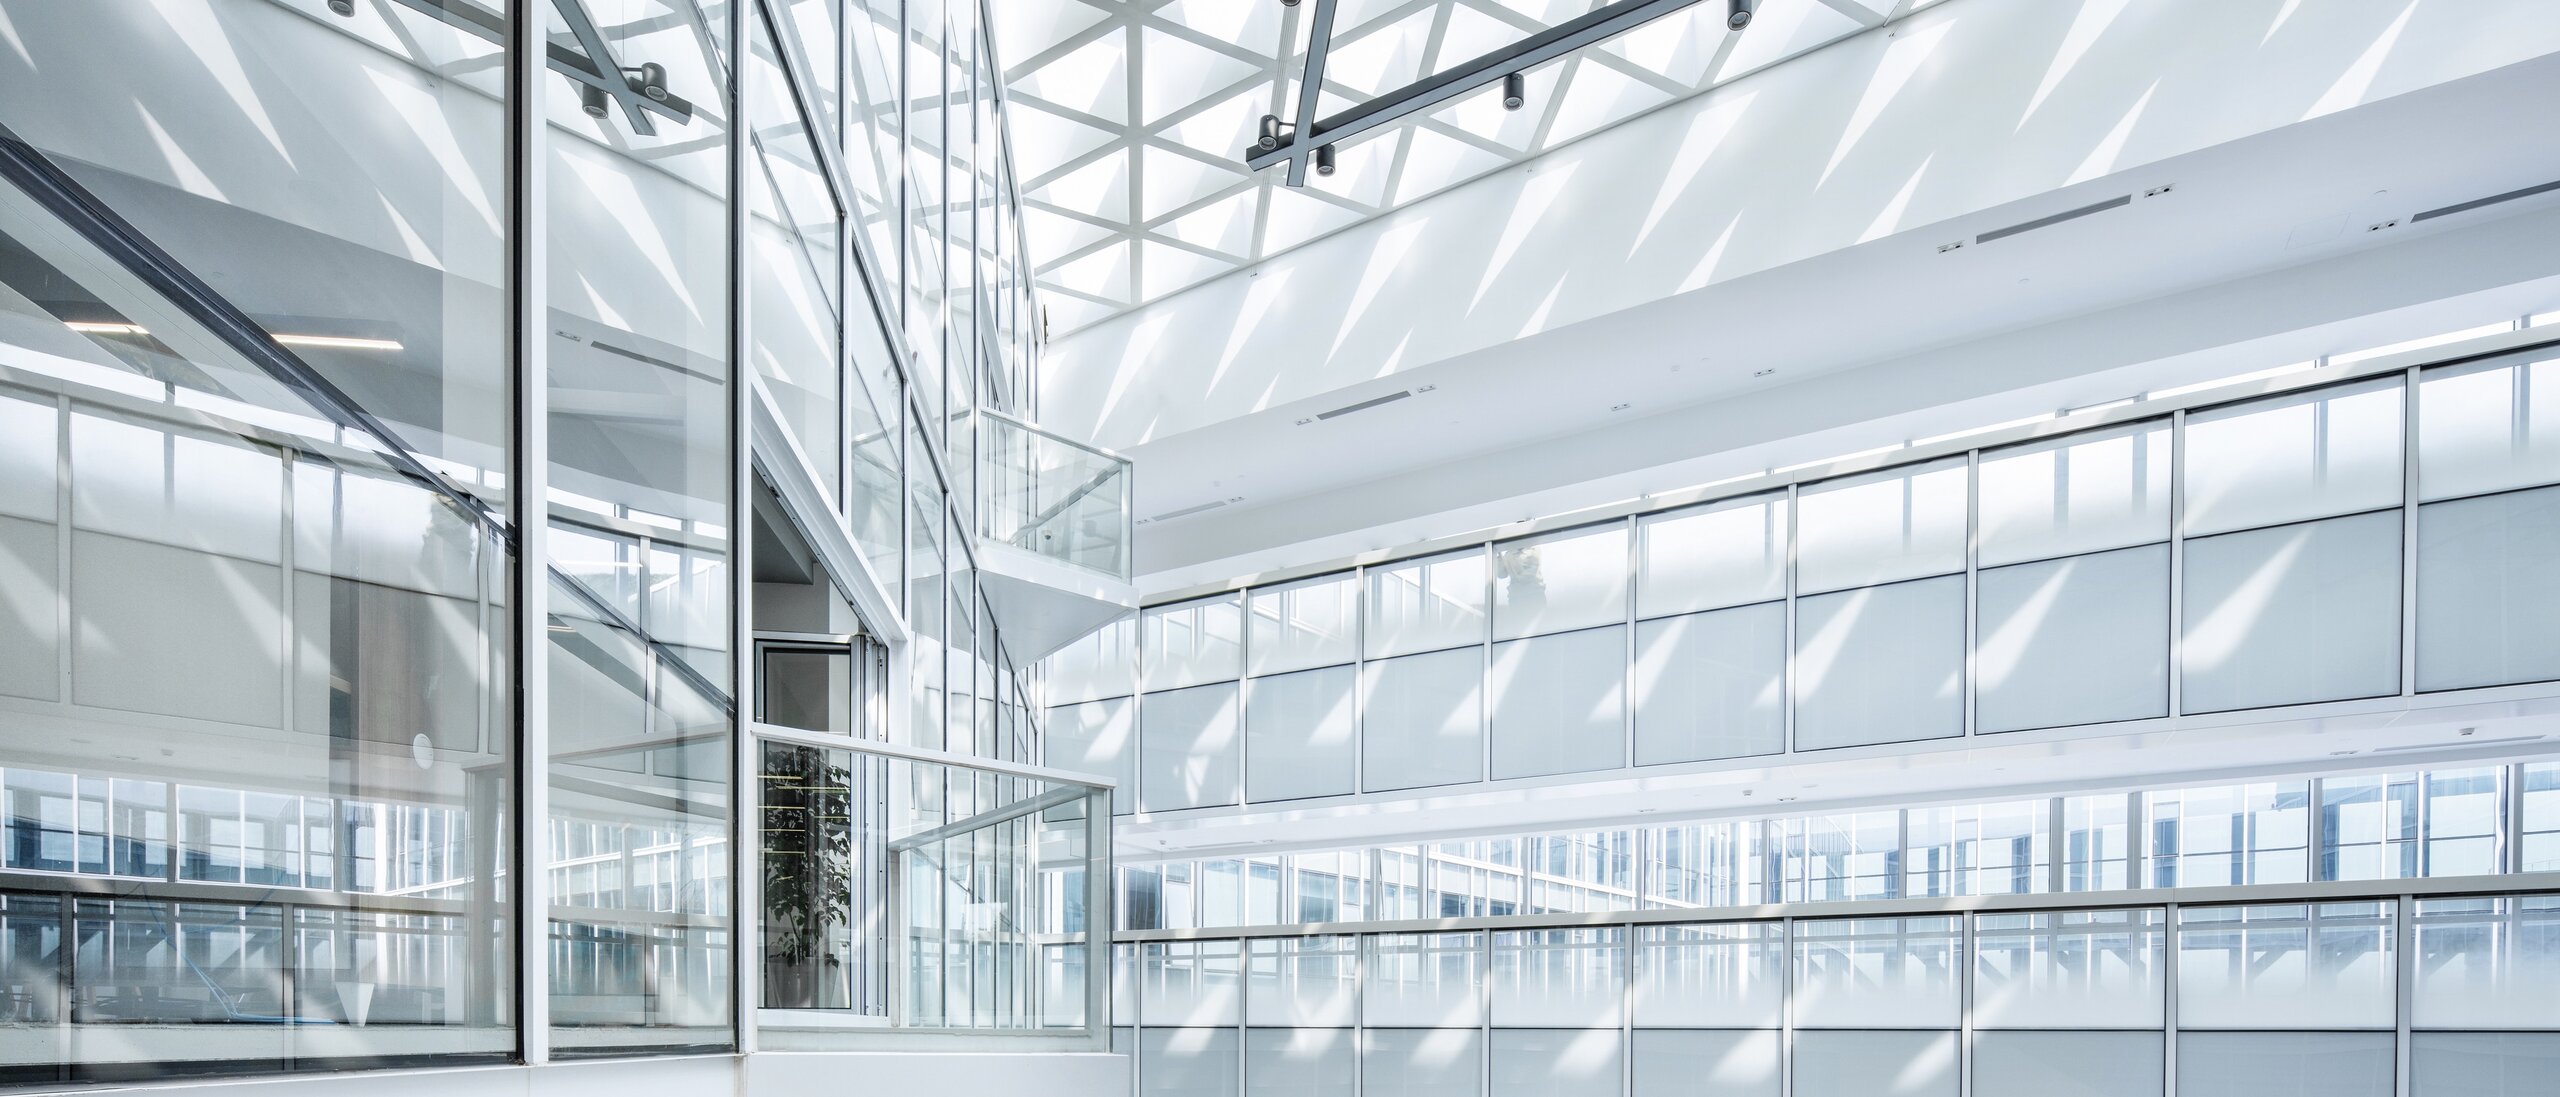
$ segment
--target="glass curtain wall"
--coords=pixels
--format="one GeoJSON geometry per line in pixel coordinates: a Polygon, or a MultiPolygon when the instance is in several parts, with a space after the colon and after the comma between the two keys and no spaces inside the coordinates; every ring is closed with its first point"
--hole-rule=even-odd
{"type": "MultiPolygon", "coordinates": [[[[1035,346],[994,63],[974,6],[888,0],[455,0],[334,7],[323,0],[178,0],[153,5],[12,6],[0,85],[0,804],[0,1084],[508,1060],[536,1040],[561,1057],[734,1047],[736,735],[737,396],[769,409],[791,446],[756,459],[817,486],[916,631],[958,639],[914,663],[960,688],[936,709],[934,745],[988,757],[1038,758],[1040,717],[969,574],[970,528],[940,456],[946,406],[1024,413],[1035,346]],[[554,42],[532,82],[542,193],[512,194],[505,40],[517,20],[554,42]],[[538,245],[543,418],[522,422],[510,333],[510,264],[538,245]],[[545,756],[518,759],[516,634],[540,637],[545,756]],[[521,847],[548,884],[547,923],[518,932],[506,872],[521,847]],[[519,431],[545,440],[541,499],[510,498],[519,431]],[[945,397],[951,315],[966,316],[971,386],[945,397]],[[520,561],[510,515],[539,507],[547,554],[520,561]],[[518,621],[510,593],[532,588],[547,608],[539,632],[518,621]],[[516,1005],[544,995],[552,1031],[520,1033],[516,1005]],[[520,821],[521,781],[542,787],[551,816],[520,821]],[[518,987],[522,954],[538,950],[549,985],[518,987]],[[543,239],[508,235],[518,196],[543,239]],[[909,324],[934,333],[932,353],[909,354],[909,324]]],[[[971,811],[1004,802],[988,777],[948,772],[933,796],[971,811]]]]}
{"type": "Polygon", "coordinates": [[[1136,778],[1115,810],[1145,814],[1770,757],[2086,727],[2145,728],[2173,718],[2522,686],[2548,690],[2560,668],[2560,355],[2538,347],[2322,384],[1556,530],[1147,607],[1049,657],[1045,695],[1068,763],[1136,778]]]}

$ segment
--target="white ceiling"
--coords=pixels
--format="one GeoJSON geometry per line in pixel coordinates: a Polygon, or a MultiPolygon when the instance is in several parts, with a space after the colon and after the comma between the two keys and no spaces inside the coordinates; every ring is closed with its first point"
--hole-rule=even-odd
{"type": "MultiPolygon", "coordinates": [[[[1895,20],[1932,0],[1766,0],[1753,26],[1738,34],[1725,30],[1723,3],[1700,3],[1528,74],[1529,106],[1506,113],[1493,89],[1342,145],[1338,173],[1289,189],[1276,172],[1247,173],[1241,158],[1263,114],[1292,122],[1313,5],[1266,0],[1003,0],[991,25],[1008,84],[1010,140],[1023,183],[1024,223],[1054,337],[1074,331],[1795,56],[1895,20]]],[[[1319,114],[1331,114],[1589,12],[1606,0],[1343,0],[1336,15],[1319,114]]]]}

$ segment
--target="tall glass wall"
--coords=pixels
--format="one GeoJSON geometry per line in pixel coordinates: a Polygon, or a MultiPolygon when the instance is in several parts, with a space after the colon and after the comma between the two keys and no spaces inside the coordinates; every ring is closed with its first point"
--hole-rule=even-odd
{"type": "MultiPolygon", "coordinates": [[[[752,453],[768,481],[805,486],[860,549],[891,617],[905,616],[934,747],[986,758],[1036,759],[1039,721],[974,574],[966,443],[975,408],[1026,416],[1037,333],[1005,158],[996,71],[976,4],[893,0],[357,3],[344,13],[327,0],[175,0],[160,4],[10,5],[0,80],[0,884],[0,1085],[734,1048],[739,1030],[741,820],[739,661],[742,436],[733,400],[787,441],[752,453]],[[518,255],[538,257],[540,419],[519,413],[509,274],[518,255]],[[541,872],[550,909],[519,933],[508,866],[541,872]],[[516,195],[508,153],[519,113],[544,187],[516,195]],[[541,438],[546,459],[517,499],[517,437],[541,438]],[[552,43],[540,59],[510,57],[504,42],[519,21],[552,43]],[[509,65],[533,63],[537,102],[507,103],[509,65]],[[519,725],[516,682],[545,681],[549,703],[519,725]],[[524,559],[517,514],[542,525],[545,554],[524,559]],[[551,1027],[522,1032],[520,1006],[538,997],[551,1027]],[[532,781],[550,816],[521,819],[532,781]]],[[[975,863],[1080,867],[1098,851],[1058,840],[1078,809],[1057,803],[1023,819],[975,863]]],[[[1016,802],[1023,787],[948,766],[913,782],[940,826],[1016,802]]],[[[1065,939],[1026,919],[1015,968],[1065,981],[1065,939]]],[[[1062,905],[1038,873],[987,871],[1031,911],[1062,905]]],[[[914,731],[882,702],[859,722],[870,738],[914,731]]]]}
{"type": "Polygon", "coordinates": [[[2196,1097],[2328,1094],[2423,1097],[2511,1097],[2544,1092],[2560,1052],[2560,1003],[2550,991],[2560,959],[2560,897],[2529,892],[2406,897],[2378,891],[2341,898],[2255,900],[2221,906],[2010,904],[1994,911],[1503,928],[1419,934],[1344,924],[1317,935],[1144,940],[1119,946],[1127,984],[1114,1013],[1144,1094],[1359,1093],[1389,1097],[1670,1097],[1689,1094],[1825,1097],[2196,1097]]]}
{"type": "Polygon", "coordinates": [[[1147,608],[1051,656],[1045,680],[1057,762],[1124,778],[1117,811],[1143,814],[1788,756],[2069,728],[2162,726],[2172,718],[2560,682],[2560,357],[2540,348],[2282,392],[1147,608]]]}

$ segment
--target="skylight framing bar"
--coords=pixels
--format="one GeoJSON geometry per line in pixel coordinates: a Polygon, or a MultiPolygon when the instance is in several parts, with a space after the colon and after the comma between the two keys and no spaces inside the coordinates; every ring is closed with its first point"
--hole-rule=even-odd
{"type": "Polygon", "coordinates": [[[1345,141],[1454,100],[1510,73],[1521,72],[1568,55],[1700,2],[1696,0],[1620,0],[1457,66],[1373,98],[1324,119],[1312,120],[1330,27],[1331,0],[1318,0],[1317,23],[1310,39],[1308,80],[1300,89],[1300,106],[1296,129],[1276,149],[1248,151],[1245,160],[1248,170],[1257,171],[1285,162],[1290,163],[1289,185],[1303,185],[1304,167],[1317,148],[1345,141]]]}
{"type": "MultiPolygon", "coordinates": [[[[695,111],[691,102],[671,93],[664,100],[654,100],[631,93],[627,80],[609,79],[596,61],[556,43],[544,43],[549,68],[578,83],[588,85],[618,96],[627,95],[646,111],[661,114],[676,122],[690,122],[695,111]]],[[[507,17],[498,15],[465,0],[391,0],[501,48],[507,44],[507,17]]],[[[644,134],[655,133],[635,122],[635,128],[644,134]]]]}

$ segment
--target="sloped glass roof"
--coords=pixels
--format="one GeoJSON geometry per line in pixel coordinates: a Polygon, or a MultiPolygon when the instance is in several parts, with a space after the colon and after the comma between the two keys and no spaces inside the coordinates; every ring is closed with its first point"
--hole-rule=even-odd
{"type": "MultiPolygon", "coordinates": [[[[1282,169],[1250,174],[1241,159],[1263,114],[1294,122],[1313,4],[1285,5],[1275,0],[1004,0],[992,28],[1008,82],[1010,137],[1023,182],[1025,228],[1054,335],[1072,331],[1512,164],[1754,71],[1901,17],[1930,0],[1765,0],[1748,30],[1728,33],[1725,3],[1701,2],[1528,73],[1528,106],[1514,113],[1490,86],[1422,115],[1342,142],[1336,172],[1288,188],[1282,169]]],[[[1602,7],[1608,0],[1340,0],[1318,113],[1326,116],[1602,7]]]]}

